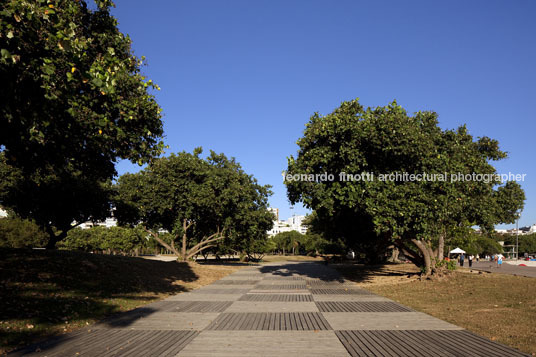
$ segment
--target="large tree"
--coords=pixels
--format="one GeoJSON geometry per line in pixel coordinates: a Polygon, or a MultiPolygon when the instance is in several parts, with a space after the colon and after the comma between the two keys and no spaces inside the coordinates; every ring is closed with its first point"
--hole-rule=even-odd
{"type": "Polygon", "coordinates": [[[245,173],[235,160],[213,152],[205,159],[201,158],[202,149],[196,149],[193,154],[184,152],[156,160],[144,170],[136,174],[125,174],[120,177],[117,184],[116,215],[121,224],[136,224],[141,223],[154,239],[183,260],[188,259],[208,249],[214,248],[218,242],[228,237],[236,239],[250,239],[259,234],[259,229],[268,230],[273,218],[267,209],[267,198],[270,194],[269,187],[259,185],[254,177],[245,173]],[[163,229],[172,234],[173,238],[169,244],[159,236],[163,229]]]}
{"type": "Polygon", "coordinates": [[[495,170],[490,161],[505,158],[506,154],[499,150],[497,141],[484,137],[474,141],[463,126],[456,130],[443,130],[438,126],[437,115],[432,112],[419,112],[411,117],[395,102],[385,107],[365,108],[356,100],[344,103],[332,113],[325,116],[313,115],[298,143],[300,147],[297,157],[289,157],[287,184],[289,199],[293,202],[301,201],[316,212],[317,219],[327,232],[341,237],[351,246],[372,244],[369,249],[385,247],[392,243],[398,245],[412,261],[424,268],[428,275],[442,259],[445,239],[451,230],[478,225],[492,230],[494,224],[513,221],[516,211],[523,205],[524,195],[519,185],[513,181],[497,188],[499,183],[494,177],[490,180],[451,181],[452,174],[494,174],[495,170]],[[297,174],[318,174],[333,173],[333,180],[313,180],[291,179],[297,174]],[[352,178],[340,176],[341,173],[352,174],[370,174],[352,178]],[[429,175],[420,179],[412,175],[429,175]]]}
{"type": "MultiPolygon", "coordinates": [[[[143,164],[160,153],[163,145],[160,139],[163,133],[160,110],[150,91],[158,87],[140,73],[142,61],[132,54],[130,39],[118,30],[116,21],[110,14],[111,1],[95,0],[96,9],[92,11],[84,1],[61,0],[52,2],[44,1],[6,0],[0,4],[0,74],[2,81],[0,88],[0,150],[4,153],[5,163],[15,170],[19,179],[2,194],[2,204],[11,208],[22,217],[31,217],[51,234],[49,247],[53,247],[72,227],[71,223],[75,220],[100,217],[105,201],[86,203],[90,189],[97,189],[116,175],[114,163],[119,159],[126,159],[143,164]]],[[[99,192],[92,198],[103,197],[99,192]]]]}

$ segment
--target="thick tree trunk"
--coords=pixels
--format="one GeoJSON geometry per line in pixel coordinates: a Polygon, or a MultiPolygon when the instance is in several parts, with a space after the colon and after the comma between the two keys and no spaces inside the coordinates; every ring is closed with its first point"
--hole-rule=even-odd
{"type": "Polygon", "coordinates": [[[398,262],[399,250],[396,246],[393,246],[392,251],[391,258],[392,262],[398,262]]]}
{"type": "Polygon", "coordinates": [[[431,274],[432,270],[431,258],[430,249],[426,243],[420,240],[414,239],[410,240],[415,244],[420,251],[423,256],[424,260],[424,270],[423,272],[425,276],[429,276],[431,274]]]}
{"type": "Polygon", "coordinates": [[[424,260],[422,256],[421,256],[416,252],[405,245],[402,241],[402,240],[399,239],[395,241],[395,243],[400,250],[404,254],[406,258],[414,264],[419,267],[423,266],[424,262],[424,260]]]}
{"type": "Polygon", "coordinates": [[[46,248],[48,250],[52,250],[56,249],[56,244],[67,236],[67,229],[63,230],[61,230],[59,234],[55,233],[51,226],[46,226],[45,228],[46,232],[49,236],[49,239],[47,243],[46,248]]]}

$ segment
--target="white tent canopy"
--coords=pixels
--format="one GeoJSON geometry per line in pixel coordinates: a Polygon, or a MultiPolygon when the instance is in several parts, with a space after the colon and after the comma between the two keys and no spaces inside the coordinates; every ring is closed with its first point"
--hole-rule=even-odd
{"type": "Polygon", "coordinates": [[[457,247],[457,248],[454,249],[449,252],[449,253],[453,254],[466,253],[465,251],[457,247]]]}

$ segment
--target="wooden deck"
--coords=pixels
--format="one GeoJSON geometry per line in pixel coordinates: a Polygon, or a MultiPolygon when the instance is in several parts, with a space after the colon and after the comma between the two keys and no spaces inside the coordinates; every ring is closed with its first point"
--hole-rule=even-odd
{"type": "Polygon", "coordinates": [[[179,294],[162,301],[107,319],[87,328],[16,351],[13,355],[48,356],[284,356],[507,356],[525,356],[520,352],[469,332],[459,327],[358,288],[341,278],[335,270],[320,264],[304,262],[300,263],[279,263],[243,269],[210,285],[192,292],[179,294]]]}

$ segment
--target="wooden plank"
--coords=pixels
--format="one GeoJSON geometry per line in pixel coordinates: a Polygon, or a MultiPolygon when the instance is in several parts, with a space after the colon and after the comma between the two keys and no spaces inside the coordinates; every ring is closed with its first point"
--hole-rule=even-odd
{"type": "Polygon", "coordinates": [[[206,329],[209,330],[260,330],[262,329],[295,331],[299,329],[308,330],[330,330],[331,328],[329,324],[320,313],[314,312],[292,312],[276,313],[270,312],[268,313],[223,313],[210,324],[206,329]],[[266,320],[270,321],[274,316],[276,321],[265,323],[266,320]],[[228,324],[227,322],[230,317],[231,320],[228,324]]]}
{"type": "MultiPolygon", "coordinates": [[[[195,295],[196,294],[243,294],[247,293],[250,289],[229,289],[217,288],[219,289],[211,288],[203,288],[195,290],[194,289],[191,293],[195,295]]],[[[195,297],[192,299],[195,300],[195,297]]]]}
{"type": "Polygon", "coordinates": [[[219,280],[213,283],[213,285],[254,285],[260,282],[261,280],[259,279],[255,279],[257,280],[219,280]]]}
{"type": "Polygon", "coordinates": [[[412,312],[413,310],[393,302],[358,302],[349,301],[345,302],[315,302],[321,312],[412,312]]]}
{"type": "MultiPolygon", "coordinates": [[[[161,356],[175,356],[184,348],[195,338],[200,334],[196,331],[182,331],[182,335],[171,334],[171,338],[167,344],[163,344],[161,348],[162,352],[161,356]]],[[[153,354],[152,350],[151,353],[146,355],[147,356],[153,354]]]]}
{"type": "Polygon", "coordinates": [[[365,290],[356,288],[335,289],[319,288],[314,288],[310,289],[312,294],[315,294],[342,295],[354,294],[358,295],[368,295],[373,294],[365,290]]]}
{"type": "Polygon", "coordinates": [[[446,330],[442,331],[414,330],[401,331],[389,330],[351,330],[347,331],[336,331],[336,334],[352,356],[372,355],[391,356],[461,356],[528,356],[506,346],[494,343],[479,336],[475,336],[467,331],[463,330],[446,330]]]}
{"type": "Polygon", "coordinates": [[[347,350],[351,356],[374,356],[373,352],[369,348],[366,343],[360,337],[360,336],[355,334],[355,331],[335,331],[336,335],[347,350]]]}
{"type": "Polygon", "coordinates": [[[420,356],[427,357],[428,354],[433,353],[438,356],[449,356],[440,349],[437,344],[431,343],[425,339],[421,338],[414,333],[408,333],[411,331],[397,331],[385,330],[381,332],[384,332],[389,339],[396,340],[400,345],[400,350],[406,353],[411,356],[420,356]]]}
{"type": "Polygon", "coordinates": [[[214,356],[223,357],[256,356],[270,357],[295,356],[320,357],[331,356],[343,357],[348,355],[345,349],[332,331],[208,331],[204,331],[178,355],[185,357],[210,357],[214,356]]]}
{"type": "Polygon", "coordinates": [[[212,302],[200,301],[163,301],[163,304],[159,307],[158,311],[183,312],[221,312],[225,311],[228,307],[232,305],[232,302],[228,301],[216,301],[212,302]]]}
{"type": "Polygon", "coordinates": [[[272,294],[246,294],[237,300],[242,301],[255,301],[278,302],[312,302],[313,300],[312,296],[307,294],[278,294],[280,295],[272,294]]]}

